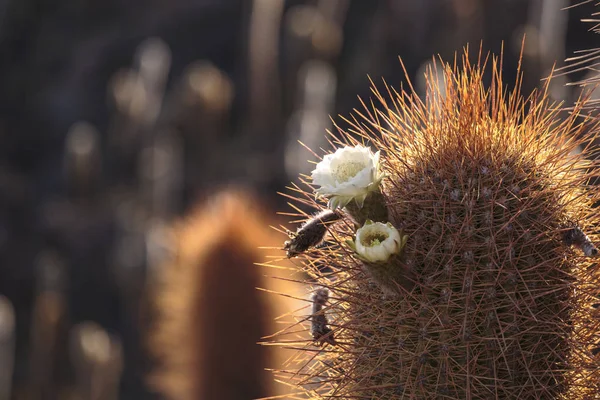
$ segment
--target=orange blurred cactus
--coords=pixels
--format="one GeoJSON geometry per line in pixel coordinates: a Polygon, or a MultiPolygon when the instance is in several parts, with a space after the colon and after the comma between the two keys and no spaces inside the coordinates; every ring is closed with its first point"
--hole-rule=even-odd
{"type": "Polygon", "coordinates": [[[282,236],[267,225],[278,222],[262,209],[257,199],[245,192],[229,190],[215,196],[179,224],[173,231],[173,256],[163,270],[155,292],[157,311],[156,330],[152,333],[150,343],[159,364],[151,378],[152,385],[170,399],[197,399],[246,400],[270,396],[286,396],[292,389],[275,381],[271,372],[264,369],[281,366],[291,354],[281,347],[260,345],[264,338],[282,329],[276,318],[308,305],[298,300],[268,292],[282,292],[301,295],[303,290],[300,284],[274,278],[292,278],[290,269],[271,269],[255,264],[266,261],[267,255],[284,259],[285,253],[280,249],[282,236]],[[264,249],[259,246],[273,246],[273,250],[264,249]]]}

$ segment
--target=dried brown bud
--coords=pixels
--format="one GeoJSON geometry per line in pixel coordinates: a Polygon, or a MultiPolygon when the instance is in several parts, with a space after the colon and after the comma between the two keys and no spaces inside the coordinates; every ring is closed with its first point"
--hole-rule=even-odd
{"type": "Polygon", "coordinates": [[[306,251],[310,248],[319,245],[323,240],[327,232],[327,225],[340,219],[341,217],[339,212],[327,209],[317,214],[300,227],[296,233],[291,235],[291,240],[285,242],[284,248],[287,252],[287,257],[291,258],[300,254],[306,251]]]}

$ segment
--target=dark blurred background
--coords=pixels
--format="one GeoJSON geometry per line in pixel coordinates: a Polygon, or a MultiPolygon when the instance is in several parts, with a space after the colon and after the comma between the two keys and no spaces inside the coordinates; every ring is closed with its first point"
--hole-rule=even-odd
{"type": "MultiPolygon", "coordinates": [[[[540,85],[555,63],[558,67],[577,50],[600,47],[600,37],[588,31],[593,26],[579,21],[593,14],[593,2],[562,11],[574,2],[559,0],[145,0],[0,0],[0,315],[0,400],[89,398],[76,391],[93,363],[107,365],[105,398],[140,399],[161,397],[151,393],[143,379],[153,365],[143,343],[151,317],[144,299],[145,287],[163,258],[165,228],[218,187],[232,183],[253,189],[275,210],[285,203],[276,193],[312,166],[305,161],[312,156],[297,141],[316,149],[327,146],[324,134],[331,125],[329,116],[347,115],[371,94],[368,76],[398,88],[405,79],[398,55],[419,92],[423,90],[423,71],[437,53],[448,61],[469,42],[473,55],[479,47],[499,53],[504,42],[504,72],[507,82],[513,82],[524,33],[524,88],[527,93],[540,85]]],[[[578,86],[567,86],[591,73],[587,69],[558,77],[551,86],[551,96],[570,105],[579,93],[578,86]]]]}

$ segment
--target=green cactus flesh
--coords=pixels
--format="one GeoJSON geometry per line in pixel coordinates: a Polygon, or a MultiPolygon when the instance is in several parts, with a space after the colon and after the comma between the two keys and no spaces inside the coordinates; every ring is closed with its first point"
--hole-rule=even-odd
{"type": "MultiPolygon", "coordinates": [[[[588,141],[598,125],[574,112],[562,119],[543,93],[523,100],[518,89],[510,92],[504,90],[498,60],[491,60],[492,84],[486,90],[482,77],[485,66],[471,66],[464,56],[462,67],[445,65],[429,72],[427,101],[422,101],[413,93],[387,91],[392,101],[374,91],[383,106],[354,120],[349,134],[341,130],[339,146],[367,143],[381,152],[381,167],[385,175],[380,188],[390,222],[409,237],[401,254],[390,258],[385,267],[379,266],[377,278],[345,242],[352,238],[358,225],[349,208],[345,219],[330,228],[330,246],[306,252],[296,262],[310,275],[310,283],[328,288],[331,296],[323,309],[335,338],[335,344],[318,344],[297,333],[300,325],[310,330],[308,313],[280,336],[286,345],[296,336],[301,350],[279,374],[300,388],[299,398],[395,399],[594,399],[600,392],[600,358],[594,356],[600,317],[593,306],[600,287],[600,276],[596,263],[565,239],[565,232],[575,225],[593,240],[600,220],[593,204],[599,200],[599,190],[588,182],[595,173],[591,147],[577,153],[586,132],[588,141]],[[396,292],[391,294],[376,281],[387,279],[396,292]],[[444,91],[436,84],[443,75],[444,91]]],[[[315,198],[310,185],[301,195],[305,204],[315,198]]],[[[311,203],[316,208],[325,208],[326,198],[311,203]]]]}

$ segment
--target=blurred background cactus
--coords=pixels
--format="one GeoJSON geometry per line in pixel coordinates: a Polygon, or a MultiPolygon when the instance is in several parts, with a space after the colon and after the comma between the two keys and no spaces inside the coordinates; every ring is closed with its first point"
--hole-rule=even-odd
{"type": "MultiPolygon", "coordinates": [[[[588,30],[594,25],[579,22],[594,12],[593,1],[564,11],[569,0],[455,0],[399,1],[319,0],[279,1],[275,0],[75,1],[6,0],[0,2],[0,229],[0,398],[31,399],[94,398],[160,398],[165,396],[145,381],[157,362],[144,342],[154,323],[153,285],[168,264],[170,227],[226,184],[252,188],[265,209],[284,209],[284,199],[274,194],[296,177],[311,170],[310,155],[297,140],[314,149],[327,146],[323,131],[332,126],[328,115],[347,114],[371,94],[367,73],[377,80],[381,76],[396,87],[405,79],[396,57],[401,56],[418,92],[423,93],[422,72],[437,52],[448,60],[468,42],[498,52],[504,40],[505,81],[513,82],[523,34],[527,35],[523,64],[525,94],[539,86],[552,67],[579,50],[598,47],[598,36],[588,30]]],[[[571,104],[580,91],[575,83],[595,74],[593,52],[585,69],[573,68],[550,86],[551,97],[571,104]]]]}
{"type": "Polygon", "coordinates": [[[183,399],[254,399],[276,396],[286,397],[296,390],[276,381],[270,371],[279,368],[294,353],[286,348],[258,344],[284,328],[282,318],[305,305],[302,299],[306,291],[297,282],[299,275],[290,263],[280,263],[280,268],[268,270],[255,264],[270,257],[281,260],[280,235],[267,226],[277,221],[248,193],[231,190],[216,195],[173,230],[170,240],[164,241],[174,247],[170,258],[152,286],[156,301],[156,326],[150,338],[150,344],[158,363],[148,382],[170,398],[183,399]],[[286,293],[285,298],[277,293],[286,293]]]}

